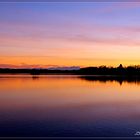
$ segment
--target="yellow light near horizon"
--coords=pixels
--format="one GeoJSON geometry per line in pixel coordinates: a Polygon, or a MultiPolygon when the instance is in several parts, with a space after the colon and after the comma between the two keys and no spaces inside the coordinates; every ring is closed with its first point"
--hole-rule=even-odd
{"type": "Polygon", "coordinates": [[[123,64],[123,66],[134,65],[139,65],[140,60],[129,60],[113,59],[83,59],[81,58],[77,59],[61,57],[7,57],[0,57],[1,64],[8,64],[10,67],[10,65],[14,65],[19,67],[20,66],[30,66],[35,65],[41,67],[46,67],[50,65],[51,66],[55,65],[58,66],[78,66],[82,67],[91,66],[98,66],[102,65],[111,66],[115,67],[119,65],[119,64],[123,64]]]}

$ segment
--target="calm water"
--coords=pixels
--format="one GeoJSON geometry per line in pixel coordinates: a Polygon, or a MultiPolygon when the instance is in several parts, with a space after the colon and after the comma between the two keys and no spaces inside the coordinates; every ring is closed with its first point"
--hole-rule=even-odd
{"type": "Polygon", "coordinates": [[[0,136],[43,136],[56,137],[63,136],[67,137],[71,136],[78,137],[82,136],[93,137],[97,136],[104,137],[109,137],[113,136],[118,137],[122,136],[124,137],[129,136],[133,137],[136,132],[140,130],[140,86],[139,82],[129,82],[125,81],[120,83],[116,81],[108,81],[104,82],[99,80],[91,81],[81,78],[77,76],[48,76],[32,77],[27,75],[21,76],[23,75],[13,76],[8,75],[6,76],[0,76],[0,136]]]}

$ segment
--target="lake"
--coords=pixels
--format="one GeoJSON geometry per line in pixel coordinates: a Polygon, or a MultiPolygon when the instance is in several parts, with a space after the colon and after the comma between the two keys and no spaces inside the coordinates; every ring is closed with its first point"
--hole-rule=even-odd
{"type": "Polygon", "coordinates": [[[138,137],[137,133],[140,131],[140,83],[135,81],[123,81],[119,82],[116,80],[106,80],[106,81],[95,79],[97,80],[88,80],[88,78],[82,78],[81,76],[67,75],[59,75],[35,76],[33,77],[29,75],[1,75],[0,78],[0,137],[138,137]]]}

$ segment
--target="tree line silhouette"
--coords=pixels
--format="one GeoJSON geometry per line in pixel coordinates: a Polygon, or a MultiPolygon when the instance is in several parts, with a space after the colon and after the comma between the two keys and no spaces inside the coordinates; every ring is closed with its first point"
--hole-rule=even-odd
{"type": "Polygon", "coordinates": [[[84,75],[108,75],[129,76],[140,76],[140,68],[139,64],[138,66],[131,66],[123,67],[121,63],[118,67],[109,67],[105,66],[93,67],[89,67],[81,68],[78,70],[58,70],[42,69],[44,68],[40,69],[35,68],[31,69],[21,69],[5,68],[0,68],[0,74],[29,74],[33,75],[46,74],[67,74],[84,75]]]}

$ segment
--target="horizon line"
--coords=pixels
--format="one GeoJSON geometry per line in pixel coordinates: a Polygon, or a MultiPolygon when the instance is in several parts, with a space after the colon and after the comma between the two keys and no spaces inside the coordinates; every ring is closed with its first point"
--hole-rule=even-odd
{"type": "Polygon", "coordinates": [[[118,66],[110,66],[112,65],[108,66],[106,65],[102,65],[96,66],[98,65],[94,66],[96,65],[82,66],[74,65],[70,66],[52,65],[14,65],[4,64],[0,64],[0,69],[42,69],[55,70],[59,69],[63,70],[70,69],[78,69],[76,70],[83,68],[88,68],[92,67],[91,68],[93,67],[100,68],[104,67],[109,68],[114,68],[121,67],[125,68],[130,67],[140,67],[140,63],[139,65],[132,64],[134,65],[127,65],[127,66],[120,63],[118,66]]]}

